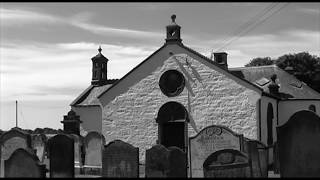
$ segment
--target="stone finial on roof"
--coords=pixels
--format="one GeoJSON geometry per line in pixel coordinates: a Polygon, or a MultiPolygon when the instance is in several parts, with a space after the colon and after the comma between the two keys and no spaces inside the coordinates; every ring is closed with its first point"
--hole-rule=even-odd
{"type": "Polygon", "coordinates": [[[170,25],[166,26],[167,34],[166,43],[181,43],[182,39],[180,37],[180,31],[181,27],[175,22],[176,16],[174,13],[171,17],[172,23],[170,25]]]}
{"type": "Polygon", "coordinates": [[[99,45],[99,49],[98,50],[100,54],[102,50],[101,48],[101,45],[99,45]]]}
{"type": "Polygon", "coordinates": [[[274,73],[271,77],[272,82],[271,83],[268,87],[269,89],[270,94],[277,95],[279,94],[279,90],[280,86],[275,82],[277,78],[277,75],[275,74],[274,73]]]}
{"type": "Polygon", "coordinates": [[[171,17],[172,21],[172,23],[175,23],[176,15],[174,13],[171,17]]]}

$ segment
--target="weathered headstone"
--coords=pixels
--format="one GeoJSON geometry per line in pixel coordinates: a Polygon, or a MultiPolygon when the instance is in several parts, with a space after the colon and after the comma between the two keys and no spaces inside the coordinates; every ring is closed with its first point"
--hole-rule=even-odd
{"type": "Polygon", "coordinates": [[[69,134],[69,135],[74,141],[74,159],[75,165],[76,167],[80,167],[82,166],[81,147],[83,145],[82,141],[83,141],[81,136],[79,136],[75,134],[69,134]]]}
{"type": "Polygon", "coordinates": [[[62,134],[58,134],[48,140],[49,151],[50,163],[50,178],[63,177],[69,177],[73,178],[74,176],[74,140],[70,137],[68,135],[62,134]]]}
{"type": "Polygon", "coordinates": [[[4,172],[5,177],[13,177],[34,178],[45,178],[46,172],[46,170],[45,165],[40,164],[38,157],[34,154],[33,153],[21,148],[19,148],[13,152],[8,160],[5,160],[5,174],[4,172]]]}
{"type": "Polygon", "coordinates": [[[203,165],[204,161],[208,158],[208,156],[215,152],[219,150],[226,149],[233,149],[237,150],[242,151],[243,147],[243,135],[236,134],[228,128],[223,126],[212,125],[207,127],[202,130],[195,136],[189,138],[190,152],[190,173],[191,177],[204,177],[203,170],[203,165]]]}
{"type": "Polygon", "coordinates": [[[187,177],[187,157],[185,152],[181,149],[177,147],[170,147],[166,148],[165,146],[159,144],[154,146],[150,149],[146,150],[146,158],[145,173],[145,177],[149,178],[150,177],[181,177],[179,178],[187,177]]]}
{"type": "Polygon", "coordinates": [[[248,143],[248,147],[249,153],[248,151],[249,158],[251,161],[252,172],[252,176],[255,178],[264,177],[268,177],[268,150],[267,146],[260,142],[256,140],[249,140],[248,143]]]}
{"type": "Polygon", "coordinates": [[[93,132],[89,132],[84,138],[85,156],[85,162],[84,167],[86,175],[87,174],[97,175],[101,175],[102,165],[102,154],[104,147],[105,143],[105,139],[103,135],[97,132],[91,131],[93,132]]]}
{"type": "Polygon", "coordinates": [[[173,146],[172,147],[168,147],[169,151],[169,168],[168,177],[187,178],[187,154],[181,149],[177,147],[173,146]]]}
{"type": "Polygon", "coordinates": [[[204,177],[217,178],[243,177],[251,177],[251,172],[249,160],[247,156],[243,153],[237,150],[231,149],[222,149],[224,150],[220,150],[213,153],[204,161],[203,165],[204,177]]]}
{"type": "Polygon", "coordinates": [[[146,156],[145,154],[146,159],[145,164],[146,162],[145,169],[145,177],[147,178],[160,177],[167,177],[167,175],[170,169],[169,168],[169,164],[170,164],[168,160],[169,158],[169,150],[162,145],[158,144],[146,150],[146,156]]]}
{"type": "Polygon", "coordinates": [[[278,142],[275,142],[273,146],[273,170],[275,174],[280,174],[280,166],[279,157],[279,153],[278,142]]]}
{"type": "Polygon", "coordinates": [[[32,148],[36,150],[36,154],[38,157],[41,163],[42,161],[43,163],[45,156],[46,143],[47,139],[46,136],[43,134],[35,134],[31,136],[32,138],[31,144],[32,148]]]}
{"type": "Polygon", "coordinates": [[[294,113],[286,123],[281,126],[277,127],[277,137],[278,147],[280,166],[280,177],[320,177],[320,117],[315,114],[314,112],[305,110],[294,113]]]}
{"type": "Polygon", "coordinates": [[[105,177],[121,177],[138,178],[139,176],[139,149],[131,145],[120,140],[115,140],[106,145],[105,146],[103,154],[102,172],[102,176],[105,177]]]}
{"type": "Polygon", "coordinates": [[[28,134],[17,129],[12,129],[4,133],[0,136],[0,142],[1,150],[0,155],[1,159],[0,165],[1,163],[0,172],[0,177],[4,177],[4,169],[5,169],[4,165],[4,161],[8,159],[15,150],[19,148],[27,149],[31,149],[31,138],[30,134],[28,134]]]}

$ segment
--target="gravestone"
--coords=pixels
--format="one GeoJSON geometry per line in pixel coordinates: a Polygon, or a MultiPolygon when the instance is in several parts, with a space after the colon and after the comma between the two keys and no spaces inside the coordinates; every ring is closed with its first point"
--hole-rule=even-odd
{"type": "Polygon", "coordinates": [[[320,117],[315,114],[314,112],[305,110],[294,113],[289,119],[286,123],[281,126],[277,127],[277,137],[278,147],[280,166],[280,177],[320,177],[320,117]]]}
{"type": "Polygon", "coordinates": [[[243,153],[237,150],[231,149],[222,149],[224,150],[219,150],[213,153],[204,161],[203,165],[204,177],[209,178],[207,177],[214,178],[224,178],[245,177],[251,177],[251,172],[249,160],[247,156],[243,153]]]}
{"type": "Polygon", "coordinates": [[[0,136],[0,144],[1,148],[0,157],[1,157],[0,162],[0,177],[4,177],[4,170],[5,168],[4,161],[8,159],[15,150],[19,148],[27,149],[31,149],[31,138],[30,134],[28,134],[17,129],[12,129],[4,133],[0,136]]]}
{"type": "Polygon", "coordinates": [[[177,147],[173,146],[172,147],[168,147],[169,151],[169,168],[168,177],[187,178],[187,154],[181,149],[177,147]]]}
{"type": "Polygon", "coordinates": [[[106,145],[105,146],[103,154],[102,172],[102,176],[105,177],[119,177],[134,178],[138,178],[139,176],[139,149],[131,145],[120,140],[115,140],[106,145]]]}
{"type": "Polygon", "coordinates": [[[84,168],[86,174],[99,175],[101,175],[102,165],[102,154],[104,147],[105,143],[105,139],[103,135],[97,132],[91,131],[84,137],[85,160],[84,168]]]}
{"type": "Polygon", "coordinates": [[[40,161],[41,162],[43,162],[45,157],[46,143],[47,139],[45,135],[43,134],[35,134],[31,136],[32,140],[31,139],[31,144],[32,148],[36,150],[36,154],[40,161]]]}
{"type": "Polygon", "coordinates": [[[58,134],[48,140],[49,151],[50,165],[50,178],[69,177],[73,178],[74,176],[74,140],[70,137],[68,135],[62,134],[58,134]]]}
{"type": "Polygon", "coordinates": [[[268,177],[268,147],[259,141],[255,140],[249,140],[247,146],[248,144],[248,150],[249,158],[251,161],[252,173],[252,177],[256,178],[263,177],[268,177]]]}
{"type": "Polygon", "coordinates": [[[74,157],[75,167],[82,167],[82,160],[81,153],[82,155],[81,148],[83,144],[82,141],[83,141],[81,136],[79,136],[75,134],[69,134],[69,135],[74,141],[74,157]]]}
{"type": "Polygon", "coordinates": [[[212,125],[207,127],[203,129],[195,136],[189,138],[189,142],[190,148],[189,152],[190,154],[190,173],[191,177],[204,177],[203,170],[203,165],[204,161],[208,158],[208,156],[215,152],[219,150],[226,149],[233,149],[241,151],[243,150],[243,135],[236,134],[228,128],[223,126],[212,125]]]}
{"type": "Polygon", "coordinates": [[[169,150],[162,145],[158,144],[146,150],[146,156],[145,154],[146,159],[145,164],[146,162],[145,169],[145,176],[146,178],[150,178],[159,177],[157,178],[163,177],[167,177],[167,175],[169,171],[169,160],[168,162],[169,156],[169,150]]]}
{"type": "Polygon", "coordinates": [[[185,152],[181,149],[177,147],[171,147],[167,148],[161,144],[157,144],[150,149],[146,150],[146,156],[145,175],[147,178],[158,177],[177,177],[181,178],[183,177],[187,178],[187,157],[185,152]]]}
{"type": "Polygon", "coordinates": [[[9,159],[5,160],[5,171],[4,176],[10,178],[14,177],[31,178],[45,178],[46,176],[46,170],[45,165],[41,164],[40,163],[38,158],[33,152],[29,152],[25,149],[19,148],[13,152],[9,159]]]}

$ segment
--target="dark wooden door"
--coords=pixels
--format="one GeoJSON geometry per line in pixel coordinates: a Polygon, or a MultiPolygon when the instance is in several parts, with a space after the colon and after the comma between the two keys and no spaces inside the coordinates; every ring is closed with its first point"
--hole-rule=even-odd
{"type": "Polygon", "coordinates": [[[182,149],[184,152],[185,150],[185,122],[170,122],[166,123],[160,124],[160,144],[164,145],[166,147],[175,146],[182,149]]]}

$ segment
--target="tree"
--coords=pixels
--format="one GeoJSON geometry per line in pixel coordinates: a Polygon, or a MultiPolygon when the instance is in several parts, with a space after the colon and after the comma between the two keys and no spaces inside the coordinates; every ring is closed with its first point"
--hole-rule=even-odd
{"type": "Polygon", "coordinates": [[[270,65],[274,64],[274,60],[273,60],[269,57],[265,57],[261,58],[260,57],[252,59],[249,63],[245,65],[245,67],[258,66],[270,65]]]}
{"type": "Polygon", "coordinates": [[[277,66],[283,69],[292,74],[298,79],[304,82],[310,87],[314,89],[319,92],[320,92],[319,79],[320,74],[320,57],[314,56],[316,55],[311,55],[307,52],[300,52],[302,53],[292,54],[287,54],[279,57],[276,61],[277,66]],[[288,67],[290,67],[291,71],[288,71],[288,67]]]}

